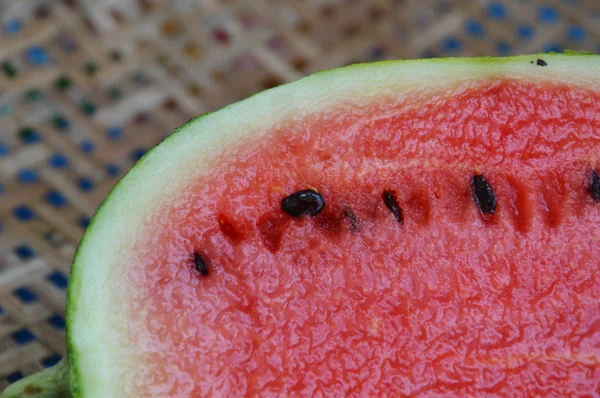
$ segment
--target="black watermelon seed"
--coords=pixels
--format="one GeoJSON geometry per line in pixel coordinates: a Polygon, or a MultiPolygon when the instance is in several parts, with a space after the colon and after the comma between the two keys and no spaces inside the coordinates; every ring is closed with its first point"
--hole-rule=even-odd
{"type": "Polygon", "coordinates": [[[357,217],[350,207],[346,206],[343,210],[342,213],[347,219],[350,225],[350,230],[356,232],[356,231],[360,231],[360,223],[357,217]]]}
{"type": "Polygon", "coordinates": [[[382,197],[385,205],[392,213],[396,219],[400,224],[403,224],[403,212],[397,203],[397,199],[393,192],[387,190],[383,192],[382,197]]]}
{"type": "Polygon", "coordinates": [[[592,178],[591,183],[589,187],[589,192],[594,200],[596,201],[600,201],[600,177],[597,171],[596,170],[592,170],[592,178]]]}
{"type": "Polygon", "coordinates": [[[194,253],[194,261],[195,267],[198,272],[204,276],[208,276],[209,270],[205,260],[201,255],[195,252],[194,253]]]}
{"type": "Polygon", "coordinates": [[[484,219],[489,219],[495,212],[497,205],[497,199],[492,187],[484,177],[480,174],[475,174],[471,180],[471,186],[473,194],[473,197],[484,219]]]}
{"type": "Polygon", "coordinates": [[[281,203],[281,210],[294,217],[300,217],[306,215],[315,216],[323,210],[325,203],[321,194],[313,190],[300,190],[284,198],[281,203]]]}
{"type": "Polygon", "coordinates": [[[538,67],[539,66],[543,66],[541,67],[547,66],[547,62],[542,59],[537,59],[536,63],[538,67]]]}

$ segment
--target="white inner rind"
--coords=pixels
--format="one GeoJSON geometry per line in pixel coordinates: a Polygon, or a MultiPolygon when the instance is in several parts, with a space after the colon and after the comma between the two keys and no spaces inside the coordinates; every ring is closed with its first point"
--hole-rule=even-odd
{"type": "Polygon", "coordinates": [[[289,84],[275,88],[196,119],[178,129],[162,143],[146,154],[116,186],[100,207],[81,242],[72,267],[68,293],[67,326],[72,388],[76,397],[124,397],[122,388],[130,382],[128,378],[140,364],[135,354],[122,349],[125,313],[115,303],[128,301],[127,286],[122,286],[121,278],[128,264],[128,255],[135,246],[135,238],[147,227],[142,224],[153,209],[171,198],[190,181],[210,172],[212,162],[250,141],[258,139],[283,123],[291,123],[312,114],[321,114],[335,107],[335,112],[343,112],[339,105],[358,106],[386,98],[415,98],[416,103],[436,95],[448,96],[487,83],[492,79],[510,78],[530,82],[548,81],[583,87],[600,92],[600,55],[544,54],[502,58],[444,59],[384,62],[354,66],[322,72],[289,84]],[[543,67],[535,65],[538,58],[543,58],[547,65],[543,67]]]}

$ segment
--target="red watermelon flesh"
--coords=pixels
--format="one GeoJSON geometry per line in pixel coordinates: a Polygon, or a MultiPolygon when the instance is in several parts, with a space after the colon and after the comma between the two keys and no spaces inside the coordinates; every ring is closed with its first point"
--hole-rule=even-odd
{"type": "Polygon", "coordinates": [[[223,155],[207,177],[192,181],[148,215],[123,278],[129,300],[114,305],[130,314],[124,325],[129,340],[126,345],[141,356],[129,388],[139,396],[450,396],[567,396],[600,394],[600,206],[591,193],[592,176],[600,158],[600,96],[592,90],[547,82],[541,85],[503,77],[447,97],[443,95],[417,102],[411,97],[391,103],[385,97],[364,107],[343,103],[324,114],[282,122],[264,137],[223,155]],[[279,209],[283,198],[301,189],[316,189],[325,199],[324,211],[313,217],[291,217],[279,209]],[[486,177],[498,201],[494,214],[485,217],[477,207],[470,183],[475,174],[486,177]],[[385,207],[382,192],[392,192],[402,213],[402,223],[385,207]],[[206,260],[207,276],[194,267],[194,252],[206,260]]]}

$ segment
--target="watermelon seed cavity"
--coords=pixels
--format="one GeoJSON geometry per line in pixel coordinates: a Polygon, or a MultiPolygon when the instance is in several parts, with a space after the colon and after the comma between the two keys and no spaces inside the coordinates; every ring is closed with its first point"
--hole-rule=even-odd
{"type": "Polygon", "coordinates": [[[342,213],[346,218],[348,221],[350,225],[350,230],[355,232],[360,231],[360,225],[359,221],[357,217],[350,207],[346,206],[343,210],[342,213]]]}
{"type": "Polygon", "coordinates": [[[495,192],[487,180],[480,174],[476,174],[471,179],[471,186],[473,194],[473,197],[484,219],[489,220],[496,210],[497,202],[495,192]]]}
{"type": "Polygon", "coordinates": [[[314,190],[300,190],[284,198],[281,203],[281,210],[294,217],[300,217],[306,215],[315,216],[323,210],[325,203],[322,195],[314,190]]]}
{"type": "Polygon", "coordinates": [[[232,221],[229,217],[224,214],[219,213],[217,218],[221,232],[226,236],[235,241],[239,241],[243,238],[243,234],[237,229],[232,221]]]}
{"type": "Polygon", "coordinates": [[[600,177],[597,171],[596,170],[592,170],[592,179],[590,187],[589,186],[589,191],[595,201],[600,201],[600,177]]]}
{"type": "Polygon", "coordinates": [[[204,258],[196,252],[194,252],[194,261],[195,267],[198,272],[204,276],[207,276],[209,272],[208,267],[204,258]]]}
{"type": "Polygon", "coordinates": [[[403,224],[403,213],[402,209],[398,206],[396,195],[391,191],[387,190],[383,192],[382,197],[385,205],[392,213],[396,219],[400,224],[403,224]]]}

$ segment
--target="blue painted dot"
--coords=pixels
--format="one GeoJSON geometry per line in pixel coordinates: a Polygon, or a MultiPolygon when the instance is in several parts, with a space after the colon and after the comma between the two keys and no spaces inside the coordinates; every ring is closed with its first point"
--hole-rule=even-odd
{"type": "Polygon", "coordinates": [[[60,355],[56,354],[52,354],[52,355],[42,360],[42,365],[46,368],[56,365],[62,358],[60,355]]]}
{"type": "Polygon", "coordinates": [[[53,206],[59,208],[65,207],[68,203],[65,197],[60,193],[56,191],[52,190],[47,193],[45,197],[46,201],[53,206]]]}
{"type": "Polygon", "coordinates": [[[31,220],[35,218],[35,213],[28,207],[24,205],[22,205],[13,209],[13,214],[18,220],[26,222],[31,220]]]}
{"type": "Polygon", "coordinates": [[[27,145],[39,142],[40,141],[40,137],[38,133],[34,130],[30,128],[25,128],[20,131],[19,135],[22,142],[27,145]]]}
{"type": "Polygon", "coordinates": [[[65,319],[61,316],[57,314],[53,314],[50,318],[48,318],[47,322],[56,329],[59,330],[63,330],[65,327],[65,319]]]}
{"type": "Polygon", "coordinates": [[[18,178],[22,183],[27,184],[32,184],[37,182],[38,180],[37,174],[33,170],[29,169],[23,169],[18,171],[18,178]]]}
{"type": "Polygon", "coordinates": [[[25,288],[20,288],[15,290],[14,290],[13,294],[22,302],[26,304],[29,304],[38,301],[38,297],[32,292],[29,289],[25,288]]]}
{"type": "Polygon", "coordinates": [[[60,131],[64,133],[67,132],[70,128],[70,122],[63,114],[57,113],[52,117],[52,122],[57,129],[62,130],[60,131]]]}
{"type": "Polygon", "coordinates": [[[39,46],[33,46],[25,50],[25,55],[28,61],[29,62],[34,65],[43,65],[49,63],[50,59],[49,55],[43,47],[39,46]]]}
{"type": "Polygon", "coordinates": [[[560,44],[556,43],[549,43],[543,50],[543,52],[554,52],[559,53],[563,52],[563,48],[560,44]]]}
{"type": "Polygon", "coordinates": [[[555,8],[550,6],[541,6],[538,10],[538,16],[541,21],[545,23],[555,23],[559,18],[559,14],[555,8]]]}
{"type": "Polygon", "coordinates": [[[111,127],[107,129],[106,133],[108,138],[112,140],[118,140],[122,138],[122,129],[118,127],[111,127]]]}
{"type": "Polygon", "coordinates": [[[34,132],[33,133],[23,137],[21,137],[21,141],[25,144],[29,145],[30,144],[36,143],[40,141],[40,138],[38,134],[34,132]]]}
{"type": "Polygon", "coordinates": [[[90,220],[88,217],[83,216],[79,219],[79,223],[82,228],[87,228],[89,226],[90,220]]]}
{"type": "Polygon", "coordinates": [[[0,157],[3,156],[7,155],[9,153],[9,149],[7,145],[3,143],[0,142],[0,157]]]}
{"type": "Polygon", "coordinates": [[[483,26],[479,21],[475,20],[469,20],[465,22],[465,28],[468,33],[473,36],[477,37],[481,37],[485,36],[485,30],[483,26]]]}
{"type": "Polygon", "coordinates": [[[448,37],[443,41],[443,45],[445,49],[451,52],[455,52],[461,49],[462,46],[460,41],[457,38],[453,37],[448,37]]]}
{"type": "Polygon", "coordinates": [[[57,287],[62,289],[66,288],[68,284],[68,280],[66,276],[65,276],[59,271],[55,271],[45,277],[49,280],[49,281],[57,287]]]}
{"type": "Polygon", "coordinates": [[[94,186],[93,182],[88,178],[84,177],[81,177],[78,181],[78,185],[81,191],[88,192],[92,190],[93,190],[94,186]]]}
{"type": "Polygon", "coordinates": [[[17,19],[14,19],[7,22],[4,27],[5,32],[9,34],[15,34],[19,33],[22,29],[23,25],[21,21],[17,19]]]}
{"type": "Polygon", "coordinates": [[[502,41],[498,41],[496,44],[496,50],[498,54],[503,56],[508,55],[512,53],[512,47],[508,42],[502,41]]]}
{"type": "Polygon", "coordinates": [[[51,156],[49,160],[49,164],[53,167],[58,169],[62,169],[68,165],[68,160],[63,154],[59,153],[56,153],[51,156]]]}
{"type": "Polygon", "coordinates": [[[4,314],[4,311],[2,307],[0,307],[0,316],[4,314]]]}
{"type": "Polygon", "coordinates": [[[80,148],[84,153],[89,154],[93,153],[95,149],[95,147],[94,143],[88,140],[81,141],[80,148]]]}
{"type": "Polygon", "coordinates": [[[6,377],[6,381],[10,383],[13,383],[23,378],[24,377],[22,373],[19,371],[12,373],[7,376],[6,377]]]}
{"type": "Polygon", "coordinates": [[[134,161],[138,161],[140,159],[145,155],[146,151],[145,149],[141,148],[135,148],[131,153],[131,157],[134,161]]]}
{"type": "Polygon", "coordinates": [[[4,185],[0,183],[0,196],[4,194],[5,193],[5,189],[4,185]]]}
{"type": "Polygon", "coordinates": [[[108,163],[107,165],[106,163],[105,169],[108,175],[113,176],[118,176],[120,173],[120,168],[116,165],[112,163],[108,163]]]}
{"type": "Polygon", "coordinates": [[[18,246],[14,249],[15,253],[20,259],[24,260],[28,260],[36,256],[36,253],[28,246],[24,244],[18,246]]]}
{"type": "Polygon", "coordinates": [[[572,25],[568,27],[568,34],[571,40],[576,41],[583,41],[586,39],[587,33],[585,29],[582,26],[578,25],[572,25]]]}
{"type": "Polygon", "coordinates": [[[501,3],[494,2],[487,5],[487,15],[492,18],[497,19],[505,19],[507,16],[507,11],[505,5],[501,3]]]}
{"type": "Polygon", "coordinates": [[[11,335],[11,338],[19,345],[23,345],[36,340],[36,338],[29,330],[25,329],[21,329],[11,335]]]}
{"type": "Polygon", "coordinates": [[[517,27],[517,32],[520,38],[526,40],[530,39],[533,37],[534,33],[534,29],[531,25],[522,24],[517,27]]]}

